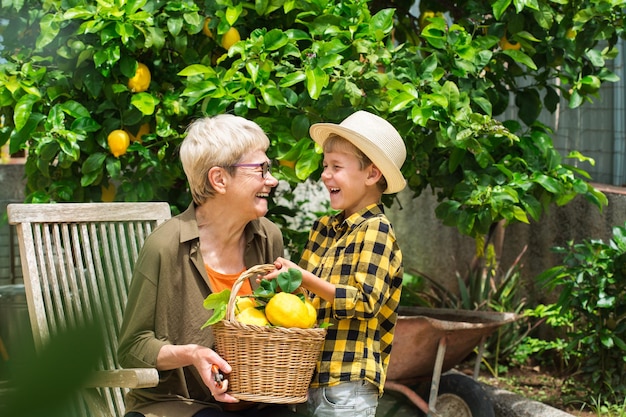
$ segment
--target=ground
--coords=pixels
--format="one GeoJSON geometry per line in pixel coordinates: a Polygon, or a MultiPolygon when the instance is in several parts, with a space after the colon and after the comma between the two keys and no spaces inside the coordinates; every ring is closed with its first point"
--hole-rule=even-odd
{"type": "Polygon", "coordinates": [[[505,374],[501,375],[497,378],[486,372],[481,373],[479,381],[495,387],[501,388],[518,394],[526,398],[538,401],[564,411],[578,417],[596,417],[599,415],[589,408],[584,408],[578,396],[569,388],[565,384],[566,380],[565,377],[559,376],[557,372],[544,369],[538,366],[526,366],[507,370],[505,374]]]}
{"type": "MultiPolygon", "coordinates": [[[[573,392],[573,388],[567,386],[565,377],[560,376],[558,372],[535,366],[528,366],[517,368],[511,368],[505,373],[495,377],[484,369],[478,378],[480,382],[515,393],[529,399],[543,403],[577,417],[599,417],[598,413],[588,407],[583,409],[583,405],[579,399],[583,397],[580,393],[573,392]]],[[[417,411],[417,407],[402,394],[391,390],[386,390],[380,401],[376,417],[403,417],[423,415],[417,411]]],[[[473,361],[457,366],[456,370],[471,376],[473,372],[473,361]]],[[[422,399],[429,400],[424,395],[422,399]]]]}

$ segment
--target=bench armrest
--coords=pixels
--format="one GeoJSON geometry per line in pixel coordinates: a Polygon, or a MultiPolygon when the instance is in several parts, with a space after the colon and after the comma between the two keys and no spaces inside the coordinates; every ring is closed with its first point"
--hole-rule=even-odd
{"type": "Polygon", "coordinates": [[[135,388],[142,388],[153,387],[157,385],[159,381],[159,376],[158,371],[154,368],[130,368],[128,369],[105,370],[95,371],[89,378],[85,385],[88,387],[112,387],[135,388]]]}

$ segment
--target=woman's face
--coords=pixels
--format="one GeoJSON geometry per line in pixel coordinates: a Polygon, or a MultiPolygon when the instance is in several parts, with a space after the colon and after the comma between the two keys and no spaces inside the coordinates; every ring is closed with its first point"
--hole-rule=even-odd
{"type": "Polygon", "coordinates": [[[268,210],[268,199],[272,188],[278,186],[278,180],[272,176],[269,166],[270,161],[264,151],[259,150],[245,154],[236,165],[236,171],[233,177],[233,185],[229,191],[233,195],[237,209],[249,214],[248,218],[253,219],[264,216],[268,210]],[[268,165],[263,166],[264,162],[268,165]]]}

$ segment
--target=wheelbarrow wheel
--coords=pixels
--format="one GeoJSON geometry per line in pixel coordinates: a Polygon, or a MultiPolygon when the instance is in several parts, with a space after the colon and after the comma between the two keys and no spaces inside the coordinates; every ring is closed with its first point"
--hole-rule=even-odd
{"type": "Polygon", "coordinates": [[[438,392],[437,402],[435,407],[438,414],[442,417],[495,417],[493,403],[480,384],[473,379],[464,375],[456,374],[446,374],[441,377],[438,392]]]}

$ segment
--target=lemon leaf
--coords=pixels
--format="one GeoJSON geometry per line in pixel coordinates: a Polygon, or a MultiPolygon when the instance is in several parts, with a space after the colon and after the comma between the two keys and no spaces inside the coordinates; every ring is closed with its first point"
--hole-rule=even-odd
{"type": "Polygon", "coordinates": [[[295,268],[290,268],[285,272],[281,272],[277,277],[278,284],[281,289],[286,292],[292,293],[301,286],[302,280],[302,274],[300,270],[295,268]]]}
{"type": "Polygon", "coordinates": [[[278,287],[276,280],[261,279],[259,283],[259,287],[256,288],[253,293],[255,297],[266,300],[266,301],[274,296],[278,287]]]}
{"type": "Polygon", "coordinates": [[[231,293],[230,289],[225,289],[218,293],[213,293],[208,295],[203,302],[204,308],[208,310],[213,310],[212,316],[202,325],[201,330],[208,326],[215,324],[222,320],[225,317],[229,299],[231,293]]]}

